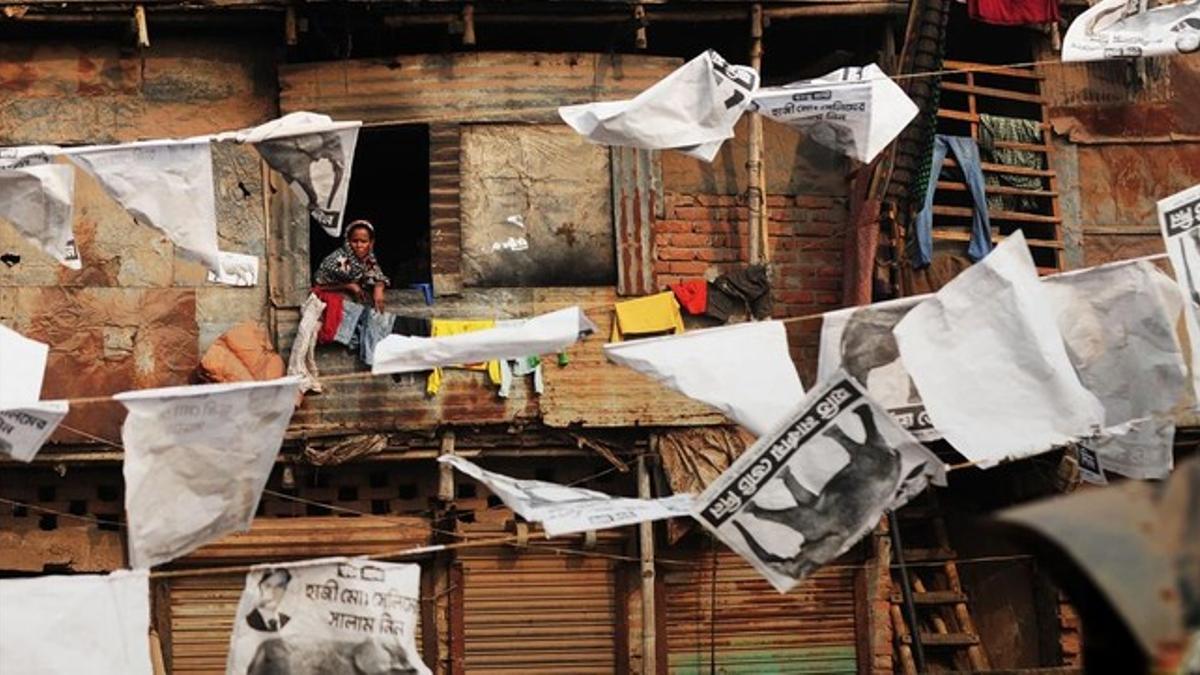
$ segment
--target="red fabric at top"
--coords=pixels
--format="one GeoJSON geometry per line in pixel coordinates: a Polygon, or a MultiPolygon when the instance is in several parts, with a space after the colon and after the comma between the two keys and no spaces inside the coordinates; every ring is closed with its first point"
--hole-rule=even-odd
{"type": "Polygon", "coordinates": [[[343,314],[343,302],[345,297],[341,292],[313,289],[313,293],[327,305],[322,316],[322,325],[318,332],[317,339],[318,344],[327,344],[333,342],[341,322],[343,314]]]}
{"type": "Polygon", "coordinates": [[[1002,25],[1014,25],[1043,24],[1056,22],[1060,19],[1058,0],[967,0],[968,8],[971,18],[987,23],[1002,25]]]}
{"type": "Polygon", "coordinates": [[[707,283],[702,279],[681,282],[670,286],[681,306],[691,315],[703,314],[707,307],[707,283]]]}

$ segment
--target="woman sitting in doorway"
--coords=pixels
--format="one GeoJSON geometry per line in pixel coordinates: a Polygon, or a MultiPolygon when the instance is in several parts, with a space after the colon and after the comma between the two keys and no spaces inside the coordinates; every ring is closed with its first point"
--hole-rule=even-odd
{"type": "Polygon", "coordinates": [[[373,253],[375,234],[373,225],[365,220],[355,220],[347,226],[345,243],[322,261],[315,275],[314,288],[318,290],[344,293],[363,305],[368,304],[368,296],[372,299],[371,303],[376,311],[384,312],[384,289],[391,284],[379,265],[373,253]]]}

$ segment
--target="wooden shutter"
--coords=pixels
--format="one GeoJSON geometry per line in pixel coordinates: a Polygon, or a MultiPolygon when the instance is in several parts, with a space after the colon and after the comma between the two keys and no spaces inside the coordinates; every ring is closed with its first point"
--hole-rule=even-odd
{"type": "Polygon", "coordinates": [[[719,673],[856,673],[856,642],[854,570],[834,565],[824,567],[787,594],[780,594],[736,554],[722,547],[714,560],[711,552],[702,550],[672,556],[696,561],[698,566],[664,570],[669,672],[681,674],[719,673]]]}

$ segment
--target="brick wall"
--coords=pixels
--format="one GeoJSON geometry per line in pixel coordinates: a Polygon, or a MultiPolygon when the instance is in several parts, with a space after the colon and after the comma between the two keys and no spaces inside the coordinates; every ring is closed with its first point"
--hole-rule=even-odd
{"type": "MultiPolygon", "coordinates": [[[[769,195],[768,202],[774,317],[781,318],[807,315],[839,308],[841,300],[842,272],[842,238],[848,218],[847,198],[822,195],[769,195]]],[[[682,280],[726,272],[746,263],[748,259],[748,209],[742,196],[666,192],[665,197],[665,217],[655,222],[655,282],[660,288],[682,280]]],[[[820,321],[807,321],[788,324],[791,351],[805,384],[811,386],[815,375],[820,321]]]]}

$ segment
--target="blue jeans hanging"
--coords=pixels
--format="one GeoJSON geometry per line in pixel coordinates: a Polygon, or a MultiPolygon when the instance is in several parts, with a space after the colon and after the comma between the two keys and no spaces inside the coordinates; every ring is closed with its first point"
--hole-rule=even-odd
{"type": "Polygon", "coordinates": [[[991,235],[984,181],[978,147],[975,141],[969,137],[939,135],[935,136],[928,183],[922,209],[916,216],[914,227],[917,246],[912,255],[912,263],[915,268],[924,268],[932,262],[932,209],[937,180],[948,151],[954,154],[973,202],[973,215],[972,228],[967,254],[972,261],[979,261],[991,251],[991,235]]]}

